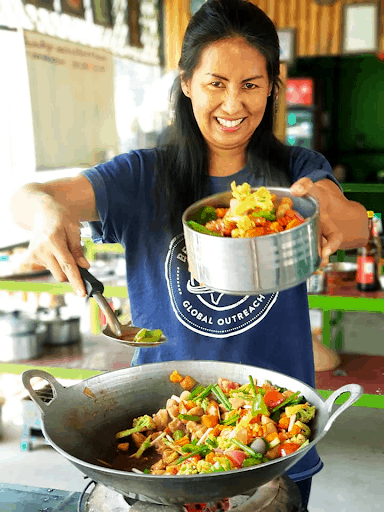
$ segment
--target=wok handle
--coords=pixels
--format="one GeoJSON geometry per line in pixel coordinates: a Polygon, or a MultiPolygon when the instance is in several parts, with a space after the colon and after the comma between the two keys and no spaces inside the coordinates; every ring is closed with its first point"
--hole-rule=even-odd
{"type": "Polygon", "coordinates": [[[325,402],[325,406],[330,416],[324,428],[324,433],[328,431],[336,418],[354,403],[361,397],[364,391],[362,386],[355,384],[348,384],[341,387],[332,393],[325,402]],[[345,403],[343,404],[331,415],[333,406],[337,398],[341,395],[348,392],[351,395],[345,403]]]}
{"type": "Polygon", "coordinates": [[[22,377],[22,383],[29,393],[32,399],[36,404],[39,408],[42,414],[47,410],[51,402],[48,404],[41,400],[37,393],[33,388],[31,384],[31,379],[35,377],[39,377],[49,382],[53,391],[53,400],[63,393],[65,389],[52,375],[42,370],[35,369],[31,369],[23,372],[22,377]]]}

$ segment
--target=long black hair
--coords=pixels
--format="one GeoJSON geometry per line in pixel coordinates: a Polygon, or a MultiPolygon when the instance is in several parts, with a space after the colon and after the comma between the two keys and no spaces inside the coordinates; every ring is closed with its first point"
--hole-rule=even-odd
{"type": "MultiPolygon", "coordinates": [[[[217,41],[235,37],[242,37],[262,54],[266,60],[266,64],[269,81],[272,85],[272,94],[268,97],[265,112],[260,124],[253,134],[247,146],[247,168],[264,179],[265,184],[280,186],[289,186],[288,170],[289,160],[289,149],[274,136],[273,132],[276,103],[276,94],[280,86],[279,73],[279,40],[274,24],[262,10],[247,0],[207,0],[191,19],[185,32],[179,63],[179,70],[185,82],[191,78],[200,61],[203,50],[209,45],[217,41]]],[[[169,224],[172,230],[180,230],[182,213],[188,206],[208,193],[209,151],[208,146],[200,131],[194,116],[190,99],[183,94],[181,87],[181,76],[175,79],[171,92],[172,123],[162,136],[155,181],[155,196],[158,204],[166,209],[169,224]]]]}

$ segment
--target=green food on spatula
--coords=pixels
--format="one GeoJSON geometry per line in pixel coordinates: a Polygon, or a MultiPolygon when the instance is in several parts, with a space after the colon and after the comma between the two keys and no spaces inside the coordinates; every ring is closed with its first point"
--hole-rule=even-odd
{"type": "Polygon", "coordinates": [[[160,329],[150,330],[143,328],[135,335],[134,340],[134,341],[139,342],[158,342],[163,334],[161,330],[160,329]]]}

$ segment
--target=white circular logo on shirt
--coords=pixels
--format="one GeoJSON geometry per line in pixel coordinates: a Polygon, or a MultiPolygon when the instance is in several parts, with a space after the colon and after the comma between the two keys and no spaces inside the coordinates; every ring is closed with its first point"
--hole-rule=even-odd
{"type": "Polygon", "coordinates": [[[221,338],[232,336],[246,331],[261,321],[267,314],[277,300],[278,293],[253,296],[246,295],[242,297],[229,295],[214,291],[196,282],[189,273],[185,243],[183,233],[171,240],[165,264],[165,273],[172,306],[179,321],[189,329],[205,336],[221,338]]]}

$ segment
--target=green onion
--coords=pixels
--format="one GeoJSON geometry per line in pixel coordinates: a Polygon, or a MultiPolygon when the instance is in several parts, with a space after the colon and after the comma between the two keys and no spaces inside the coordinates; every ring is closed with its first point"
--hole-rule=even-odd
{"type": "Polygon", "coordinates": [[[195,450],[195,451],[190,453],[187,455],[183,457],[182,457],[175,462],[175,465],[177,465],[183,462],[193,456],[199,454],[199,450],[195,450]]]}
{"type": "Polygon", "coordinates": [[[196,415],[180,414],[178,416],[179,419],[189,421],[193,421],[197,422],[201,420],[201,417],[196,415]]]}
{"type": "Polygon", "coordinates": [[[257,393],[254,382],[253,378],[250,374],[249,376],[250,384],[251,384],[251,388],[254,394],[255,397],[257,394],[257,393]]]}
{"type": "Polygon", "coordinates": [[[265,220],[274,221],[276,220],[276,218],[275,214],[266,210],[262,210],[258,212],[255,212],[251,215],[254,217],[261,217],[267,219],[265,220]]]}
{"type": "Polygon", "coordinates": [[[281,403],[271,410],[271,414],[272,413],[283,407],[284,407],[294,401],[300,393],[299,391],[287,398],[281,403]]]}
{"type": "Polygon", "coordinates": [[[194,221],[187,221],[187,225],[192,229],[200,233],[204,234],[211,235],[219,237],[222,237],[223,235],[219,233],[208,229],[204,226],[194,221]]]}
{"type": "MultiPolygon", "coordinates": [[[[194,398],[194,401],[207,397],[210,394],[213,387],[213,384],[211,384],[206,388],[198,395],[194,398]]],[[[190,400],[190,397],[189,398],[190,400]]]]}
{"type": "Polygon", "coordinates": [[[143,473],[146,474],[150,474],[150,470],[147,468],[145,469],[144,469],[143,473]]]}
{"type": "Polygon", "coordinates": [[[214,394],[218,401],[220,401],[228,410],[232,410],[232,407],[228,399],[225,395],[217,383],[212,389],[212,393],[214,394]]]}
{"type": "Polygon", "coordinates": [[[191,444],[188,444],[181,447],[181,451],[187,453],[192,452],[196,449],[195,445],[191,444]]]}
{"type": "Polygon", "coordinates": [[[237,414],[233,416],[232,416],[226,420],[221,422],[222,425],[226,425],[227,426],[232,425],[232,424],[237,422],[240,418],[240,416],[241,415],[237,414]]]}
{"type": "Polygon", "coordinates": [[[201,385],[198,385],[190,394],[188,398],[188,400],[191,400],[205,389],[205,387],[201,385]]]}
{"type": "Polygon", "coordinates": [[[258,453],[249,447],[245,444],[241,442],[236,439],[231,439],[232,442],[253,458],[261,459],[262,457],[262,455],[258,453]]]}
{"type": "Polygon", "coordinates": [[[184,438],[184,434],[182,430],[176,430],[173,435],[173,439],[176,441],[182,438],[183,436],[184,438]]]}

